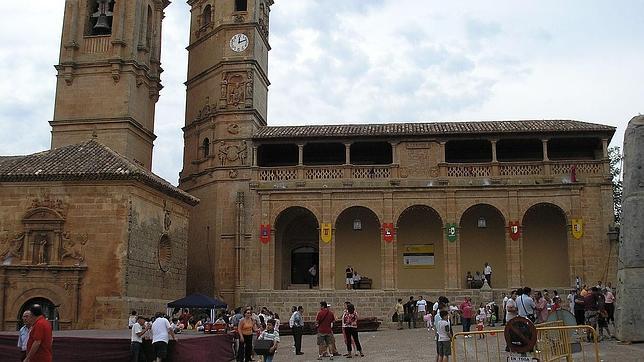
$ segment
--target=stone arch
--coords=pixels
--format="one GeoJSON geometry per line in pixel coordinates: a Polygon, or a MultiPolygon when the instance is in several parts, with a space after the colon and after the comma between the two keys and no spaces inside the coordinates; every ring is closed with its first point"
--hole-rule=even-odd
{"type": "MultiPolygon", "coordinates": [[[[33,300],[40,299],[48,300],[55,306],[60,306],[57,309],[59,320],[72,320],[72,316],[73,310],[70,310],[71,306],[67,306],[64,302],[68,300],[62,297],[65,291],[61,288],[55,287],[58,291],[48,288],[39,287],[26,290],[19,295],[14,299],[8,312],[8,315],[16,317],[22,313],[26,304],[33,300]]],[[[20,317],[16,320],[20,325],[20,317]]]]}
{"type": "Polygon", "coordinates": [[[313,212],[306,207],[298,206],[290,206],[281,211],[276,217],[274,225],[275,255],[275,268],[274,289],[286,289],[295,284],[307,284],[308,270],[313,263],[319,266],[319,220],[313,212]],[[313,248],[309,253],[300,253],[294,255],[294,251],[305,247],[313,248]]]}
{"type": "Polygon", "coordinates": [[[410,208],[420,206],[425,206],[430,208],[434,210],[442,219],[441,215],[445,215],[445,211],[442,205],[432,205],[427,202],[420,202],[417,200],[413,200],[403,204],[399,204],[395,209],[393,213],[394,214],[393,218],[396,222],[396,227],[398,221],[403,213],[404,213],[410,208]]]}
{"type": "Polygon", "coordinates": [[[560,199],[556,198],[552,199],[542,202],[538,202],[529,204],[522,209],[521,208],[520,215],[524,217],[528,210],[537,205],[542,204],[549,204],[559,209],[563,214],[565,216],[567,225],[569,225],[572,217],[570,213],[570,206],[565,204],[565,202],[562,202],[560,199]]]}
{"type": "Polygon", "coordinates": [[[432,207],[425,205],[412,205],[403,210],[396,221],[397,233],[396,245],[397,249],[397,287],[401,289],[442,289],[445,284],[445,258],[443,238],[443,222],[438,212],[432,207]],[[430,255],[419,255],[422,254],[432,254],[430,259],[430,255]]]}
{"type": "Polygon", "coordinates": [[[276,226],[278,218],[287,210],[291,208],[296,207],[302,208],[307,210],[313,214],[318,222],[322,220],[320,212],[317,207],[313,207],[312,205],[308,205],[304,203],[294,202],[288,203],[271,204],[271,208],[269,216],[269,220],[273,222],[272,226],[276,226]]]}
{"type": "Polygon", "coordinates": [[[381,258],[381,220],[372,209],[362,206],[354,206],[344,209],[337,217],[334,225],[335,231],[335,289],[345,289],[345,272],[347,265],[351,265],[360,275],[372,279],[372,288],[377,289],[381,288],[381,258]],[[355,229],[355,220],[360,220],[360,229],[355,229]]]}
{"type": "Polygon", "coordinates": [[[484,203],[480,203],[471,206],[463,212],[459,221],[458,235],[460,256],[460,275],[461,285],[465,286],[465,276],[468,271],[475,275],[476,270],[483,274],[484,263],[488,262],[492,268],[492,280],[491,287],[496,288],[504,288],[508,286],[506,248],[506,219],[501,211],[495,206],[484,203]],[[485,221],[485,226],[481,227],[478,222],[482,217],[485,221]]]}
{"type": "Polygon", "coordinates": [[[375,202],[361,202],[358,200],[348,200],[342,203],[334,203],[333,208],[332,217],[334,228],[337,223],[340,216],[349,209],[357,207],[368,209],[381,223],[384,222],[384,217],[381,206],[382,202],[379,203],[375,202]]]}
{"type": "Polygon", "coordinates": [[[455,220],[461,220],[464,214],[469,210],[476,206],[481,205],[486,205],[491,207],[495,209],[501,217],[505,220],[510,220],[509,215],[504,211],[505,207],[497,202],[492,200],[485,200],[483,203],[477,200],[467,204],[463,207],[458,210],[459,214],[457,214],[455,220]]]}
{"type": "Polygon", "coordinates": [[[521,256],[523,284],[536,288],[569,287],[571,283],[569,255],[568,232],[568,220],[565,211],[559,206],[549,202],[543,202],[532,205],[527,209],[522,218],[522,241],[521,256]],[[547,260],[547,265],[543,262],[547,260]]]}

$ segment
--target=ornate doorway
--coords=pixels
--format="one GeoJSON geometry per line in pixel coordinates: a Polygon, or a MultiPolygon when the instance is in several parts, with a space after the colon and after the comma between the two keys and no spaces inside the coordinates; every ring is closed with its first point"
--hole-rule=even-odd
{"type": "Polygon", "coordinates": [[[59,321],[59,316],[57,308],[58,306],[54,305],[51,301],[45,298],[34,298],[29,300],[25,303],[21,307],[17,317],[18,324],[17,325],[17,331],[23,326],[22,317],[23,313],[27,310],[33,305],[38,304],[42,307],[44,317],[51,323],[54,330],[58,330],[59,328],[58,319],[59,321]]]}

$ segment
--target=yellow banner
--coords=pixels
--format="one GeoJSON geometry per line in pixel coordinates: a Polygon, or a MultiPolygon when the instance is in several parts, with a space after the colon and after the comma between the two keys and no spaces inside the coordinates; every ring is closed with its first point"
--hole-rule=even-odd
{"type": "Polygon", "coordinates": [[[575,239],[580,239],[583,235],[583,219],[572,219],[571,228],[572,234],[575,239]]]}
{"type": "Polygon", "coordinates": [[[321,223],[320,228],[320,237],[323,242],[328,243],[331,241],[332,237],[332,227],[331,223],[321,223]]]}

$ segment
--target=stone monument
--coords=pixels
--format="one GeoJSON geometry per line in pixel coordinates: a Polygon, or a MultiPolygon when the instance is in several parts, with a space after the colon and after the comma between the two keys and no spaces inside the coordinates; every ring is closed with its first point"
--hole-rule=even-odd
{"type": "Polygon", "coordinates": [[[643,252],[644,240],[644,226],[642,222],[642,215],[644,208],[644,116],[640,115],[631,119],[625,133],[624,139],[623,192],[621,233],[618,266],[618,293],[619,299],[616,312],[617,332],[618,339],[630,342],[639,342],[644,341],[644,331],[642,327],[644,320],[644,314],[641,308],[641,299],[644,294],[644,256],[643,252]]]}

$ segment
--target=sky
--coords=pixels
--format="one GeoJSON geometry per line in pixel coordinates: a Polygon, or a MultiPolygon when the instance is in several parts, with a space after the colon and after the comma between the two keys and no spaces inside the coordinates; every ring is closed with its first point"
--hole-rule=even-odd
{"type": "MultiPolygon", "coordinates": [[[[276,0],[271,9],[270,29],[268,125],[285,125],[535,119],[571,119],[617,126],[611,146],[622,146],[625,127],[631,118],[644,112],[644,1],[513,1],[363,0],[276,0]]],[[[49,149],[51,139],[48,121],[52,120],[55,94],[55,65],[58,60],[64,5],[64,0],[47,1],[37,0],[9,1],[0,1],[0,155],[27,154],[49,149]]],[[[153,171],[175,185],[182,166],[186,68],[189,25],[189,6],[182,0],[175,0],[167,9],[163,25],[162,74],[163,89],[156,110],[153,171]]]]}

